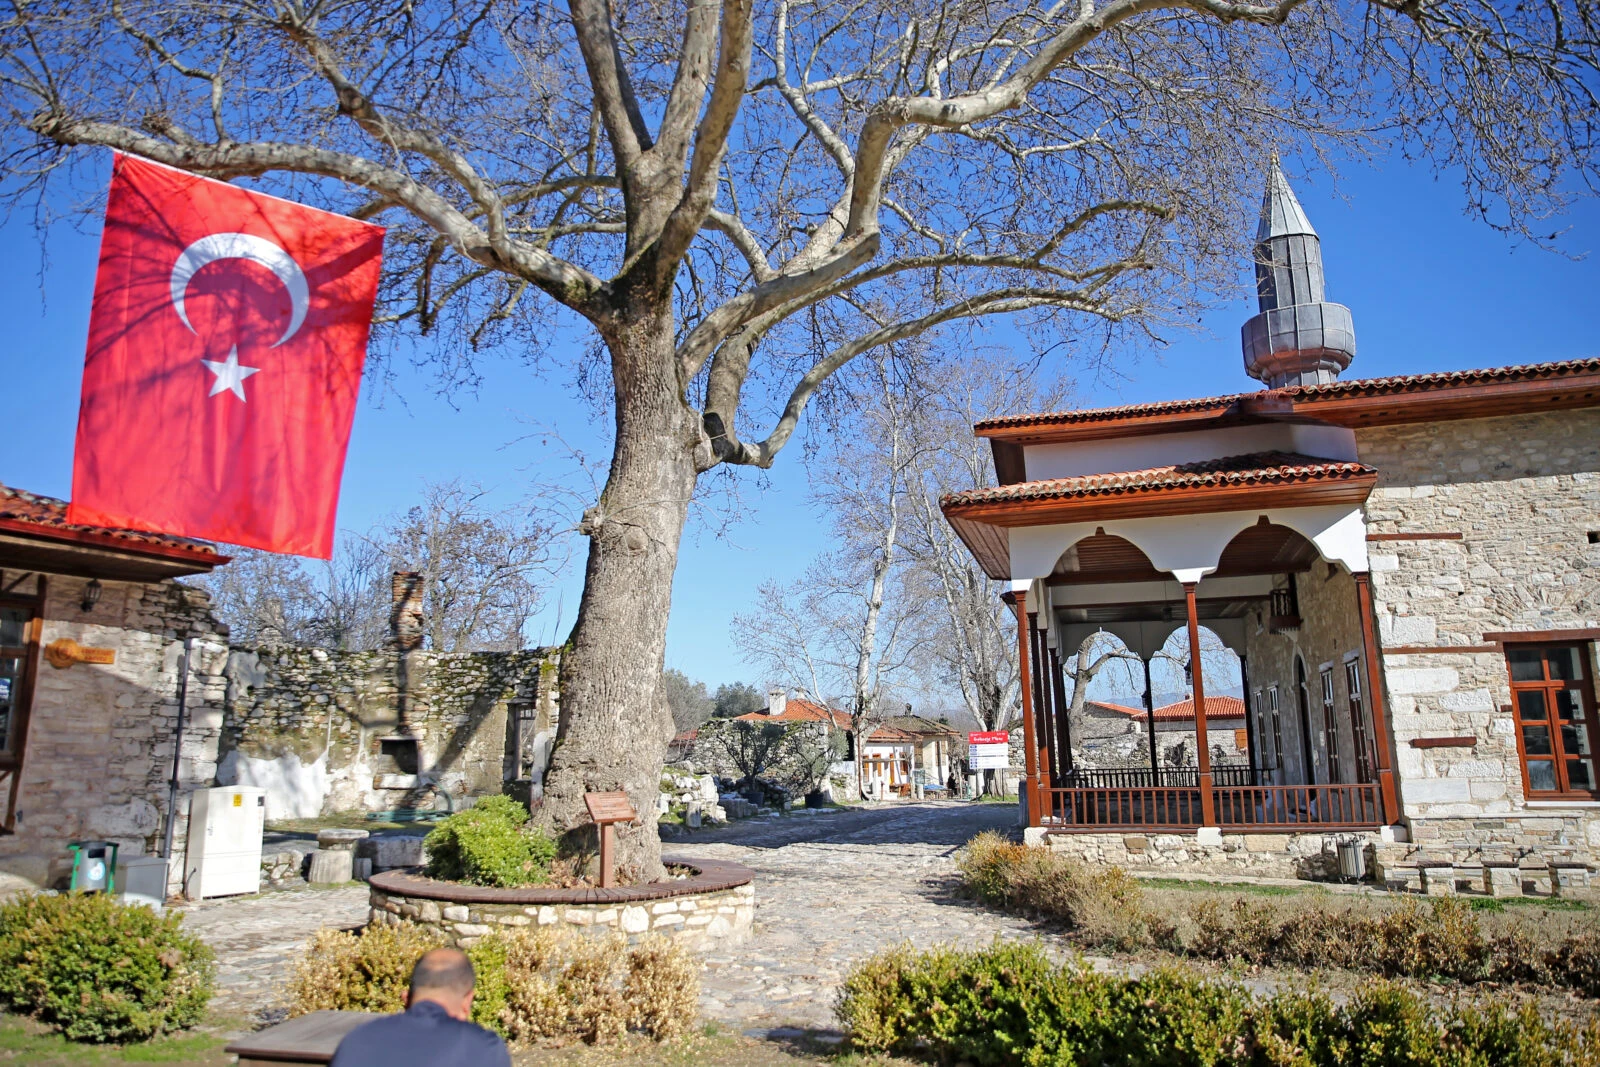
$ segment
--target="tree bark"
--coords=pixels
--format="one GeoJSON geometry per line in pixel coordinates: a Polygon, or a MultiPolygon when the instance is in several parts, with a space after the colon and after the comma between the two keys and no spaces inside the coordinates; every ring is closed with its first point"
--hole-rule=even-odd
{"type": "Polygon", "coordinates": [[[655,808],[666,748],[673,734],[671,713],[661,683],[673,578],[680,541],[697,475],[695,453],[701,442],[697,420],[684,403],[672,353],[673,323],[665,300],[653,313],[603,327],[601,332],[610,351],[616,399],[614,450],[606,485],[597,504],[585,514],[580,530],[590,539],[583,592],[576,623],[560,664],[560,721],[540,815],[569,848],[593,847],[594,832],[583,801],[586,792],[626,790],[639,816],[637,824],[617,827],[617,864],[621,880],[654,881],[663,877],[655,808]]]}

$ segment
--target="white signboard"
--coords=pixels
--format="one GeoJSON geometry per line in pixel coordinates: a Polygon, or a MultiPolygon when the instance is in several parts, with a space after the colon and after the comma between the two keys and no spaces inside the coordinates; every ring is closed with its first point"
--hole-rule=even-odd
{"type": "Polygon", "coordinates": [[[1009,735],[1004,731],[969,732],[969,769],[975,771],[995,769],[1007,769],[1010,765],[1009,735]]]}

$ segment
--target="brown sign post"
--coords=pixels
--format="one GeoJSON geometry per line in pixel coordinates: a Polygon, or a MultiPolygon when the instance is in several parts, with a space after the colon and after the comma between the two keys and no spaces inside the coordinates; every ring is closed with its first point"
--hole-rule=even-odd
{"type": "Polygon", "coordinates": [[[635,822],[638,817],[626,793],[620,792],[585,793],[585,802],[590,816],[599,829],[600,843],[600,887],[605,888],[615,885],[614,864],[614,824],[635,822]]]}

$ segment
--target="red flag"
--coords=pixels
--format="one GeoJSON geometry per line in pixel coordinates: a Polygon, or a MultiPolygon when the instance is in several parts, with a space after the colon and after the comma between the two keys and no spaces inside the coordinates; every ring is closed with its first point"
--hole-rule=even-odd
{"type": "Polygon", "coordinates": [[[339,484],[358,394],[381,262],[382,228],[127,156],[116,157],[93,299],[68,522],[165,532],[327,559],[332,553],[339,484]]]}

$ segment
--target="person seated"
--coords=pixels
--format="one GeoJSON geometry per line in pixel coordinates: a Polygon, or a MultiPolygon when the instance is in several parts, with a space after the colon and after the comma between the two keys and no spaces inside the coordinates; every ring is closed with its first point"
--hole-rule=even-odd
{"type": "Polygon", "coordinates": [[[423,954],[414,966],[405,999],[406,1011],[370,1021],[352,1030],[338,1045],[329,1067],[510,1067],[510,1055],[505,1043],[497,1034],[469,1021],[475,992],[475,969],[465,953],[455,948],[438,948],[423,954]]]}

